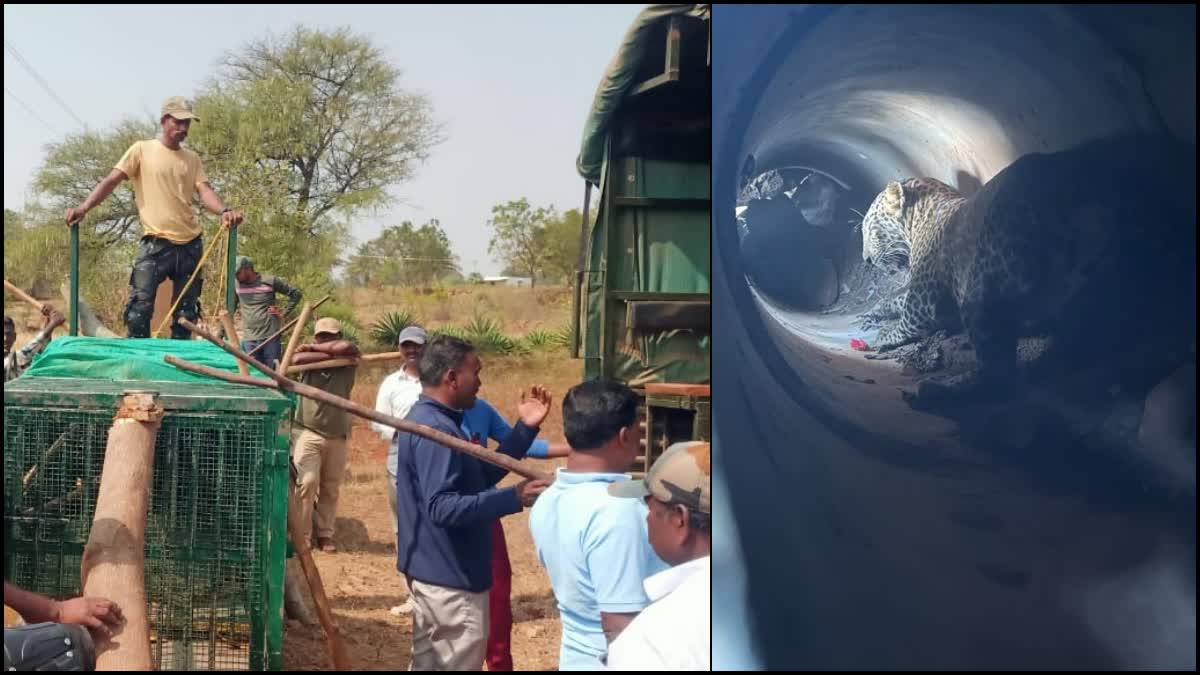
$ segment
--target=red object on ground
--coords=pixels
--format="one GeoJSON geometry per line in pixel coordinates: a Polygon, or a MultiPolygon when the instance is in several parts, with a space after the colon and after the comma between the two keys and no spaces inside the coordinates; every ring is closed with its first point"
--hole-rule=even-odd
{"type": "Polygon", "coordinates": [[[868,345],[863,340],[855,338],[850,340],[850,347],[855,350],[860,351],[868,351],[869,349],[868,345]]]}
{"type": "Polygon", "coordinates": [[[513,671],[513,662],[511,648],[511,633],[513,621],[511,599],[511,582],[512,574],[504,532],[500,520],[496,519],[493,524],[492,535],[492,562],[493,584],[489,592],[489,630],[486,652],[487,671],[513,671]]]}

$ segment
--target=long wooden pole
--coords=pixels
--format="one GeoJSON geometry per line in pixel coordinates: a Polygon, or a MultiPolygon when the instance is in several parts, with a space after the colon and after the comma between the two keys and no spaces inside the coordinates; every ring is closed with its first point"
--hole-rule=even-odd
{"type": "MultiPolygon", "coordinates": [[[[298,499],[294,486],[289,485],[288,532],[304,575],[311,591],[321,625],[326,635],[334,667],[339,671],[348,671],[351,666],[349,655],[343,638],[335,620],[318,570],[312,558],[309,540],[303,533],[303,528],[299,522],[300,514],[298,499]]],[[[240,345],[232,318],[225,310],[221,310],[220,318],[233,345],[240,345]]],[[[237,363],[242,376],[249,376],[248,361],[239,358],[237,363]]],[[[285,594],[288,585],[285,578],[285,594]]],[[[312,309],[306,306],[305,313],[312,309]]]]}
{"type": "MultiPolygon", "coordinates": [[[[307,385],[289,380],[272,372],[267,373],[275,382],[260,378],[239,375],[193,363],[168,354],[163,356],[165,361],[183,370],[222,380],[230,383],[281,389],[328,404],[360,417],[429,439],[455,450],[530,479],[553,481],[552,476],[531,468],[512,458],[424,425],[393,417],[307,385]]],[[[209,335],[188,326],[207,340],[209,335]]],[[[252,360],[255,367],[261,368],[260,364],[252,360]]]]}
{"type": "Polygon", "coordinates": [[[335,670],[343,672],[349,671],[351,667],[349,655],[340,631],[337,625],[318,570],[312,557],[310,541],[300,515],[301,511],[299,498],[295,489],[289,485],[288,514],[288,532],[302,569],[310,588],[320,621],[326,636],[335,670]]]}
{"type": "Polygon", "coordinates": [[[339,358],[306,364],[290,366],[287,369],[287,374],[291,375],[316,370],[321,370],[331,368],[338,368],[360,364],[361,359],[349,358],[339,358]]]}
{"type": "Polygon", "coordinates": [[[288,367],[299,345],[301,335],[307,323],[314,308],[310,303],[305,303],[294,327],[293,332],[287,344],[281,360],[277,365],[279,373],[286,373],[288,367]]]}
{"type": "MultiPolygon", "coordinates": [[[[429,439],[448,447],[530,479],[553,481],[552,475],[535,470],[510,457],[426,426],[387,415],[308,385],[293,381],[277,373],[264,370],[274,383],[259,378],[238,375],[188,362],[168,354],[163,359],[181,369],[238,384],[281,389],[309,398],[323,402],[369,420],[429,439]]],[[[246,361],[260,370],[265,368],[261,363],[245,355],[241,350],[227,344],[186,319],[180,319],[181,325],[213,343],[237,358],[246,361]]]]}
{"type": "Polygon", "coordinates": [[[291,366],[287,369],[288,375],[307,371],[341,367],[363,363],[373,363],[403,360],[404,356],[400,351],[363,355],[357,358],[340,358],[300,365],[291,366]]]}
{"type": "Polygon", "coordinates": [[[20,288],[5,278],[4,281],[4,285],[5,289],[17,296],[20,299],[28,303],[42,312],[44,305],[45,304],[37,300],[20,288]]]}

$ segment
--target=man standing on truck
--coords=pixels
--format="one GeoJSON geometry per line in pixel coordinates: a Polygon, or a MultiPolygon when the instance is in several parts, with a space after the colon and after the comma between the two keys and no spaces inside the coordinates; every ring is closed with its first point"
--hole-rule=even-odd
{"type": "MultiPolygon", "coordinates": [[[[123,314],[130,338],[148,338],[157,288],[167,277],[172,280],[176,298],[195,271],[202,256],[202,229],[194,214],[193,199],[196,195],[211,213],[220,214],[222,227],[234,228],[244,219],[241,212],[225,206],[210,184],[198,153],[180,145],[186,139],[192,120],[199,122],[191,103],[183,97],[172,97],[163,102],[160,116],[161,134],[158,138],[136,142],[126,152],[109,175],[100,182],[79,206],[65,210],[67,226],[77,226],[87,213],[104,201],[122,181],[131,180],[143,233],[131,275],[129,297],[123,314]]],[[[179,317],[198,322],[202,278],[198,275],[179,301],[171,330],[172,339],[191,339],[191,333],[176,322],[179,317]]]]}
{"type": "Polygon", "coordinates": [[[241,307],[243,323],[241,341],[243,351],[250,352],[267,340],[259,352],[258,360],[272,368],[282,357],[280,338],[276,334],[280,329],[283,316],[291,314],[303,298],[301,292],[291,286],[284,280],[273,275],[261,275],[255,269],[253,261],[247,256],[238,256],[236,271],[236,304],[241,307]],[[276,292],[288,296],[289,304],[286,310],[281,312],[276,302],[276,292]]]}

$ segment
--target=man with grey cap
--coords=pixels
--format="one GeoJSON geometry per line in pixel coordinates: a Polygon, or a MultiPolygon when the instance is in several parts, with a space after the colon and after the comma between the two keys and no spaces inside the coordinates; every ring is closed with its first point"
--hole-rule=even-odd
{"type": "Polygon", "coordinates": [[[711,450],[708,442],[675,443],[656,461],[644,480],[611,483],[607,489],[612,496],[643,499],[649,508],[647,519],[648,538],[656,553],[674,567],[647,578],[643,585],[652,603],[641,612],[609,646],[606,663],[609,670],[710,670],[711,602],[711,450]]]}
{"type": "MultiPolygon", "coordinates": [[[[345,468],[348,442],[351,431],[350,414],[334,406],[307,398],[301,398],[295,416],[293,460],[299,474],[299,496],[301,500],[301,523],[310,523],[316,501],[317,548],[327,553],[337,552],[333,539],[337,505],[345,468]]],[[[335,359],[356,359],[361,355],[354,343],[343,338],[341,324],[335,318],[325,317],[316,321],[314,343],[298,346],[292,362],[295,366],[335,359]]],[[[342,398],[350,400],[357,368],[356,364],[344,366],[303,371],[300,382],[342,398]]]]}
{"type": "Polygon", "coordinates": [[[236,302],[242,313],[241,345],[244,351],[249,352],[259,347],[263,342],[267,342],[256,355],[259,361],[273,368],[282,357],[281,343],[278,335],[283,317],[293,312],[302,299],[302,293],[279,277],[260,274],[255,270],[254,263],[248,256],[238,256],[236,270],[236,302]],[[282,312],[277,305],[276,292],[288,297],[290,305],[282,312]]]}
{"type": "MultiPolygon", "coordinates": [[[[87,213],[104,201],[120,183],[128,179],[132,182],[137,210],[143,233],[133,267],[124,318],[130,338],[148,338],[158,285],[168,278],[174,283],[173,297],[178,297],[202,258],[201,226],[194,215],[193,200],[197,195],[208,210],[221,216],[221,226],[231,228],[241,223],[243,217],[240,211],[226,207],[209,182],[198,153],[181,146],[193,121],[199,122],[191,102],[182,97],[170,97],[163,103],[160,117],[161,133],[159,137],[134,143],[110,172],[77,207],[67,209],[65,215],[68,226],[77,226],[87,213]]],[[[198,321],[202,279],[199,274],[180,299],[172,327],[172,339],[190,339],[190,332],[178,324],[177,318],[186,318],[193,322],[198,321]]]]}

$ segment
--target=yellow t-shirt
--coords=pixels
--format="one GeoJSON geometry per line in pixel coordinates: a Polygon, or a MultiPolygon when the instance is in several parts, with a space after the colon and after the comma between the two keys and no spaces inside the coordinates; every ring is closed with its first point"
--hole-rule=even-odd
{"type": "Polygon", "coordinates": [[[114,167],[126,174],[133,183],[136,204],[145,235],[161,237],[177,244],[190,242],[201,234],[201,226],[197,223],[193,206],[193,199],[200,185],[208,180],[198,153],[186,148],[172,150],[157,139],[135,142],[114,167]]]}

